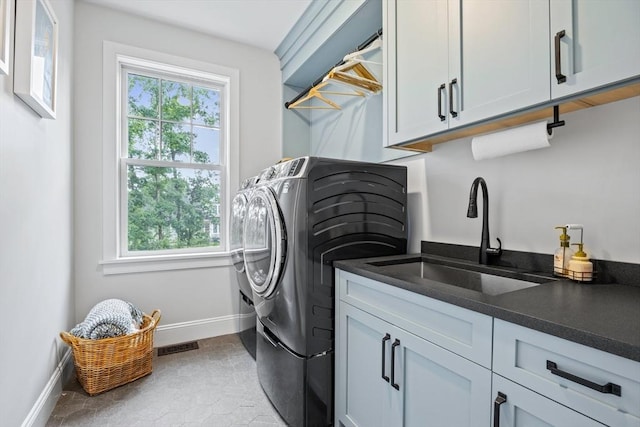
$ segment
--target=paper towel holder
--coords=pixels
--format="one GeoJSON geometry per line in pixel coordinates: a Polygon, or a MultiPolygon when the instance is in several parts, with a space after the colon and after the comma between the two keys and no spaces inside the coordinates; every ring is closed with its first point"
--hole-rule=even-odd
{"type": "Polygon", "coordinates": [[[547,131],[548,135],[552,135],[552,132],[553,128],[560,127],[565,125],[565,121],[563,120],[559,120],[559,107],[560,106],[556,105],[553,108],[553,122],[547,124],[547,131]]]}

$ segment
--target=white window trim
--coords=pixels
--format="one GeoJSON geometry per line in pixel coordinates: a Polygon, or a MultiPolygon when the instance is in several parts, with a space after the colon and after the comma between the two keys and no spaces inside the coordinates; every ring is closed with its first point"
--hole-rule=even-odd
{"type": "Polygon", "coordinates": [[[118,160],[120,147],[118,143],[121,126],[121,94],[118,89],[122,61],[130,63],[136,59],[168,65],[174,69],[199,70],[204,73],[217,75],[224,79],[228,79],[228,128],[227,133],[228,143],[225,158],[228,171],[228,179],[223,179],[221,183],[224,191],[223,208],[221,219],[221,230],[224,236],[229,236],[230,207],[234,189],[239,188],[239,71],[236,69],[107,41],[103,41],[103,218],[103,254],[100,263],[104,275],[142,272],[226,266],[230,265],[228,238],[224,239],[222,251],[208,253],[170,254],[124,257],[120,255],[118,221],[120,205],[118,160]]]}

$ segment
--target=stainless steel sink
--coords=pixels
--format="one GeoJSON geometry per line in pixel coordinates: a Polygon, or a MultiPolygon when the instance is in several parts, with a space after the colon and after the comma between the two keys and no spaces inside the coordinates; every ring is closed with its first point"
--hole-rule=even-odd
{"type": "Polygon", "coordinates": [[[554,281],[552,277],[505,268],[475,264],[461,261],[424,258],[417,258],[371,262],[369,265],[378,267],[380,273],[419,283],[424,283],[424,279],[471,290],[484,294],[494,296],[527,288],[554,281]]]}

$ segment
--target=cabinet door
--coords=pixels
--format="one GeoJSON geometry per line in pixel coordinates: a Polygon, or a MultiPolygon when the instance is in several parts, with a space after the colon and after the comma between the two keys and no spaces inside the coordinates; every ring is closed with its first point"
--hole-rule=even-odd
{"type": "Polygon", "coordinates": [[[460,427],[489,426],[491,414],[491,372],[487,369],[431,343],[403,331],[397,338],[401,344],[400,353],[396,355],[396,372],[403,373],[396,381],[404,391],[402,413],[403,427],[443,426],[460,427]]]}
{"type": "Polygon", "coordinates": [[[446,113],[447,109],[447,97],[446,88],[439,88],[447,82],[448,72],[447,11],[447,0],[390,0],[385,2],[383,21],[384,28],[383,51],[385,67],[383,78],[384,91],[385,145],[391,145],[415,139],[447,129],[446,113]]]}
{"type": "Polygon", "coordinates": [[[338,310],[338,340],[336,344],[336,367],[335,371],[336,397],[336,425],[348,427],[375,427],[402,426],[401,420],[391,419],[392,407],[398,407],[401,392],[390,386],[390,373],[391,334],[393,327],[382,320],[341,301],[338,310]],[[389,382],[383,379],[383,375],[389,378],[389,382]],[[382,359],[384,354],[385,360],[384,366],[382,359]]]}
{"type": "Polygon", "coordinates": [[[559,404],[543,396],[533,392],[513,382],[498,375],[493,375],[494,418],[492,426],[499,427],[601,427],[605,424],[599,423],[565,406],[559,404]]]}
{"type": "Polygon", "coordinates": [[[552,98],[558,98],[638,76],[640,72],[640,1],[636,0],[551,0],[551,46],[555,57],[551,68],[552,98]],[[559,62],[556,66],[556,36],[559,44],[559,62]],[[555,74],[565,75],[566,81],[559,81],[555,74]]]}
{"type": "Polygon", "coordinates": [[[336,424],[347,427],[430,426],[463,426],[488,425],[491,414],[491,371],[350,305],[341,301],[339,307],[338,342],[336,346],[336,424]]]}
{"type": "Polygon", "coordinates": [[[548,74],[550,63],[550,53],[548,41],[549,27],[549,1],[533,0],[451,0],[449,18],[450,64],[448,84],[453,92],[454,101],[449,114],[450,128],[468,124],[542,103],[550,100],[550,84],[548,74]]]}

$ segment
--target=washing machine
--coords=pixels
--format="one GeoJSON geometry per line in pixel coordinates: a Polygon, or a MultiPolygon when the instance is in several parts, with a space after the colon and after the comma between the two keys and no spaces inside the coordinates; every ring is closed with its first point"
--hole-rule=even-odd
{"type": "Polygon", "coordinates": [[[256,318],[253,300],[252,289],[245,273],[244,261],[243,240],[242,235],[244,227],[244,220],[251,190],[259,178],[256,176],[244,180],[232,201],[231,211],[230,255],[236,273],[239,296],[239,309],[238,330],[241,341],[251,356],[255,359],[256,355],[256,318]]]}
{"type": "Polygon", "coordinates": [[[333,398],[335,307],[334,274],[332,264],[334,260],[401,254],[406,253],[407,238],[406,185],[406,167],[347,161],[314,157],[301,157],[265,169],[251,193],[244,224],[244,262],[257,316],[257,339],[256,362],[260,384],[273,405],[290,426],[329,426],[333,424],[333,398]]]}

